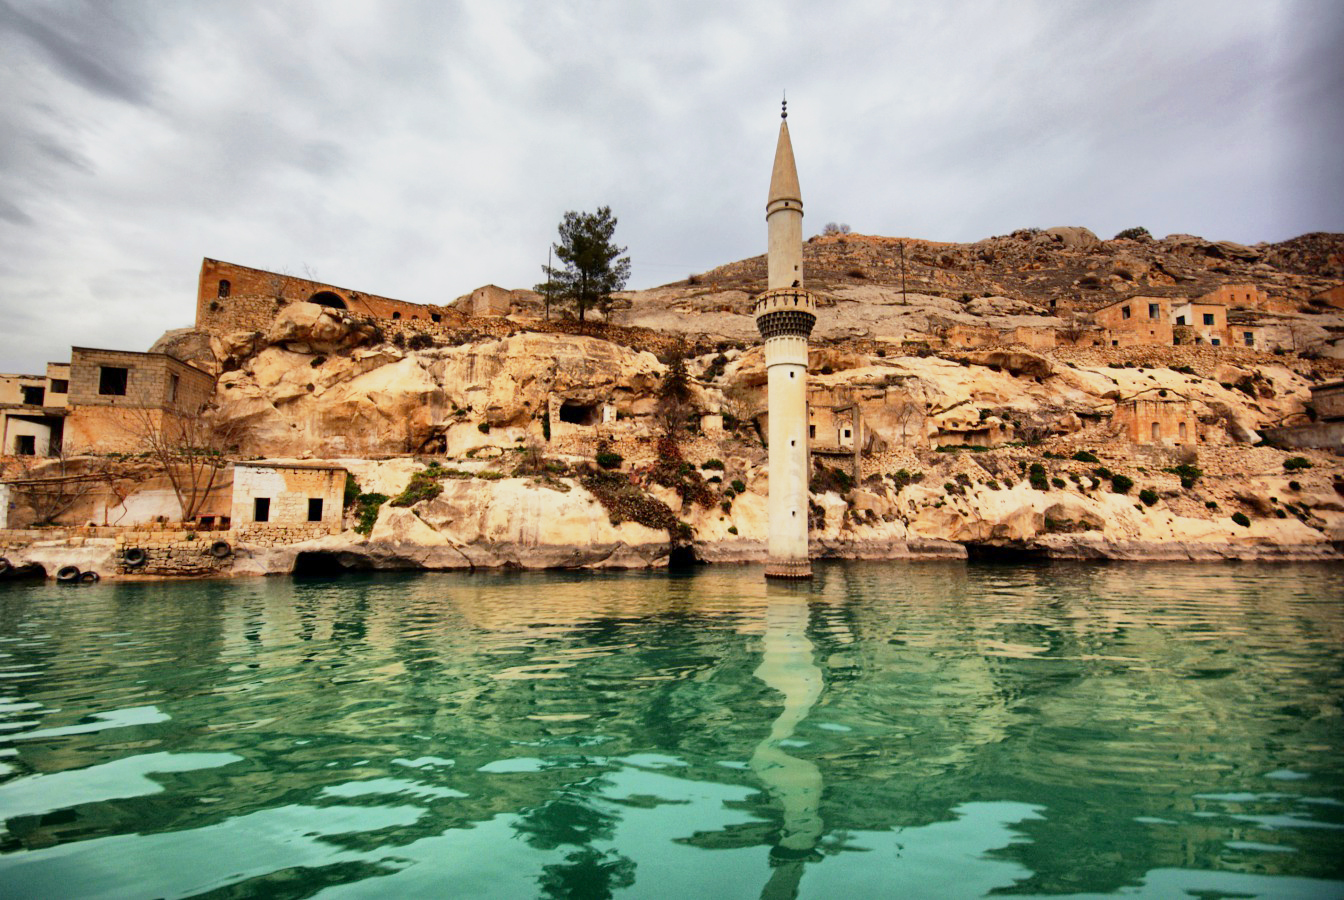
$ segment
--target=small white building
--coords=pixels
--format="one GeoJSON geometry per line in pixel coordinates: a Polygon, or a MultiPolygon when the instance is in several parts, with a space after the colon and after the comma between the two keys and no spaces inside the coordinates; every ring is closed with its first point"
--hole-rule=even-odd
{"type": "Polygon", "coordinates": [[[273,527],[300,527],[316,533],[338,533],[341,529],[346,471],[343,467],[327,464],[298,461],[261,460],[235,463],[233,479],[232,525],[235,529],[264,530],[273,527]]]}

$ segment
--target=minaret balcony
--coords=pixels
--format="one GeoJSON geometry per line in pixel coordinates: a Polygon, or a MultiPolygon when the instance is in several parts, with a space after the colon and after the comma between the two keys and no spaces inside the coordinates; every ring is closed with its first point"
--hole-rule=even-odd
{"type": "Polygon", "coordinates": [[[773,337],[788,336],[809,338],[816,321],[815,311],[817,305],[812,295],[804,289],[791,287],[768,290],[757,297],[754,306],[755,321],[762,338],[768,340],[773,337]]]}

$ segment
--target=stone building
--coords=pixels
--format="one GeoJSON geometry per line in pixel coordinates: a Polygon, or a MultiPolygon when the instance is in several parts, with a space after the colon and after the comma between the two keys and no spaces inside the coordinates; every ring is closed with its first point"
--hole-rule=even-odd
{"type": "Polygon", "coordinates": [[[65,417],[67,413],[70,367],[68,363],[47,363],[46,375],[0,375],[0,455],[33,456],[57,455],[62,445],[65,417]]]}
{"type": "Polygon", "coordinates": [[[241,535],[256,536],[268,533],[313,537],[341,531],[346,470],[339,466],[315,463],[276,461],[235,462],[233,476],[232,527],[241,535]]]}
{"type": "Polygon", "coordinates": [[[1221,305],[1195,301],[1190,301],[1173,306],[1171,312],[1173,325],[1188,328],[1191,336],[1191,343],[1218,346],[1227,344],[1228,340],[1227,308],[1221,305]]]}
{"type": "Polygon", "coordinates": [[[202,264],[198,285],[196,329],[220,336],[239,331],[264,331],[280,307],[288,303],[304,301],[378,319],[439,323],[448,315],[458,318],[461,314],[442,306],[416,304],[340,287],[282,273],[270,272],[206,258],[202,264]]]}
{"type": "Polygon", "coordinates": [[[1315,385],[1310,388],[1312,406],[1320,420],[1327,421],[1344,421],[1344,379],[1315,385]]]}
{"type": "Polygon", "coordinates": [[[72,452],[119,452],[143,450],[145,431],[170,426],[174,418],[181,420],[197,416],[213,399],[215,376],[165,354],[74,347],[69,370],[68,416],[65,423],[65,443],[72,452]]]}
{"type": "Polygon", "coordinates": [[[1116,403],[1113,420],[1127,439],[1135,444],[1164,443],[1178,445],[1192,445],[1198,443],[1197,420],[1192,403],[1185,398],[1170,393],[1164,398],[1156,390],[1116,403]]]}
{"type": "Polygon", "coordinates": [[[496,317],[509,315],[512,309],[514,294],[510,291],[495,285],[485,285],[454,301],[452,307],[468,315],[479,317],[496,317]]]}
{"type": "Polygon", "coordinates": [[[1102,307],[1094,313],[1094,321],[1103,328],[1103,343],[1108,346],[1123,347],[1146,345],[1171,345],[1173,341],[1171,310],[1171,301],[1166,298],[1137,296],[1102,307]]]}

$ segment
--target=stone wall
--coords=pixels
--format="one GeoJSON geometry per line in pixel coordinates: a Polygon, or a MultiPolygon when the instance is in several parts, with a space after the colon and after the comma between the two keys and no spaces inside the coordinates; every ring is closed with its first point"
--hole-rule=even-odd
{"type": "Polygon", "coordinates": [[[319,533],[336,533],[340,531],[346,470],[340,467],[277,463],[235,463],[233,485],[232,521],[236,528],[244,531],[253,526],[261,526],[261,531],[269,531],[278,527],[301,526],[310,530],[315,527],[319,533]],[[257,522],[257,499],[268,500],[268,516],[266,522],[257,522]],[[312,501],[320,501],[320,518],[314,522],[310,520],[312,501]]]}
{"type": "Polygon", "coordinates": [[[1190,445],[1198,443],[1198,423],[1191,403],[1184,400],[1171,400],[1155,398],[1136,398],[1117,403],[1113,419],[1131,443],[1140,444],[1163,442],[1190,445]]]}
{"type": "Polygon", "coordinates": [[[74,347],[72,351],[68,401],[72,407],[93,406],[157,409],[168,409],[194,415],[213,398],[215,380],[212,375],[165,354],[108,350],[74,347]],[[100,391],[101,372],[104,367],[127,369],[123,394],[107,394],[100,391]]]}
{"type": "Polygon", "coordinates": [[[339,527],[334,530],[324,523],[299,523],[286,525],[263,523],[252,523],[237,529],[235,533],[239,542],[251,546],[271,547],[288,545],[316,539],[339,531],[339,527]]]}
{"type": "Polygon", "coordinates": [[[280,306],[290,302],[307,301],[343,309],[380,320],[415,320],[430,324],[445,320],[448,315],[461,316],[445,306],[411,303],[340,287],[282,273],[269,272],[207,258],[203,260],[198,286],[196,329],[220,336],[239,331],[264,331],[280,306]]]}
{"type": "Polygon", "coordinates": [[[117,575],[188,576],[218,575],[225,573],[233,565],[232,535],[225,533],[201,533],[178,531],[126,533],[118,534],[115,540],[114,557],[117,575]],[[143,552],[146,561],[139,565],[131,565],[127,555],[132,550],[143,552]]]}

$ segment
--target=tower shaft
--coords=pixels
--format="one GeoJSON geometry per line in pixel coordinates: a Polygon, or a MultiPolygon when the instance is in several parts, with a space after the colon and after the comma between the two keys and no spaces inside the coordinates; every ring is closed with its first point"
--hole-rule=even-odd
{"type": "Polygon", "coordinates": [[[815,300],[803,287],[802,250],[802,202],[787,123],[781,122],[767,205],[768,249],[768,288],[755,301],[755,320],[764,343],[768,382],[769,520],[769,558],[766,577],[805,578],[812,576],[808,548],[808,428],[807,377],[808,339],[815,321],[815,300]]]}

